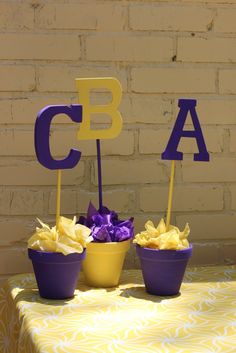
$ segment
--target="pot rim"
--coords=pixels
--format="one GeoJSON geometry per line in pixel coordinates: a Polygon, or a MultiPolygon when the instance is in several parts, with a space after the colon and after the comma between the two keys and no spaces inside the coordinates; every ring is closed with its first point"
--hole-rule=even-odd
{"type": "Polygon", "coordinates": [[[131,237],[130,239],[127,239],[123,241],[115,242],[97,242],[93,241],[87,244],[96,244],[111,245],[116,244],[127,243],[131,241],[131,237]]]}
{"type": "Polygon", "coordinates": [[[28,248],[28,256],[33,262],[52,263],[50,264],[56,263],[54,264],[58,263],[62,264],[65,263],[79,262],[81,261],[85,258],[86,254],[86,249],[84,249],[82,253],[78,253],[76,252],[66,255],[60,252],[51,252],[39,250],[28,248]]]}
{"type": "Polygon", "coordinates": [[[117,242],[91,242],[87,244],[87,253],[111,253],[111,254],[127,252],[130,247],[131,239],[128,239],[123,241],[117,242]]]}
{"type": "Polygon", "coordinates": [[[139,257],[151,261],[180,261],[186,258],[192,257],[191,256],[193,247],[191,243],[190,243],[188,248],[180,250],[172,250],[164,249],[164,250],[142,247],[138,244],[136,244],[136,250],[139,257]]]}
{"type": "Polygon", "coordinates": [[[161,252],[186,252],[193,248],[193,247],[192,243],[189,243],[189,247],[184,249],[176,249],[178,250],[170,249],[156,249],[145,247],[143,247],[136,243],[136,247],[138,247],[142,249],[144,249],[148,251],[161,252]]]}

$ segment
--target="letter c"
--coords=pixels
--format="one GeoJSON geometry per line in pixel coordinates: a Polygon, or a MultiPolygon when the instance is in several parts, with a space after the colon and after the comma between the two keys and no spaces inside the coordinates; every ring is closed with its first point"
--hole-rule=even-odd
{"type": "Polygon", "coordinates": [[[60,114],[64,114],[70,117],[72,121],[80,123],[82,122],[82,105],[73,105],[69,106],[59,105],[51,105],[44,108],[39,112],[36,120],[34,133],[35,143],[35,149],[38,160],[43,166],[49,169],[69,169],[75,167],[79,161],[81,157],[81,152],[75,149],[71,149],[67,157],[63,159],[59,160],[55,160],[52,156],[50,152],[49,137],[50,131],[50,127],[52,120],[56,115],[60,114]]]}

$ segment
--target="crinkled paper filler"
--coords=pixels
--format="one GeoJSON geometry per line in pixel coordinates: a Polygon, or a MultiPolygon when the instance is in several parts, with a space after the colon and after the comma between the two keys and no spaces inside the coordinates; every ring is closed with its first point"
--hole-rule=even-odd
{"type": "Polygon", "coordinates": [[[73,253],[82,253],[87,244],[94,239],[90,236],[91,230],[87,227],[80,224],[76,224],[76,217],[72,219],[60,216],[58,224],[58,229],[56,229],[56,226],[50,228],[50,226],[37,219],[41,226],[41,228],[37,227],[35,232],[28,241],[28,247],[32,249],[50,252],[58,252],[62,253],[66,255],[73,253]]]}
{"type": "Polygon", "coordinates": [[[142,247],[164,250],[181,250],[185,249],[189,247],[189,243],[187,239],[190,232],[190,229],[188,223],[186,223],[184,230],[181,232],[177,226],[170,225],[168,231],[165,222],[162,218],[156,228],[151,220],[147,221],[145,225],[145,230],[140,233],[136,234],[133,242],[138,244],[142,247]]]}

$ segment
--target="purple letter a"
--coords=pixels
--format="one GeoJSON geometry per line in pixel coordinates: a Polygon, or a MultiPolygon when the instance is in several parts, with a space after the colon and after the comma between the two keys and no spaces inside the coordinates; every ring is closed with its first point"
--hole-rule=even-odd
{"type": "Polygon", "coordinates": [[[194,161],[209,161],[209,154],[206,147],[201,128],[197,115],[195,108],[196,106],[196,100],[190,99],[179,99],[178,105],[180,109],[171,135],[166,148],[162,155],[162,159],[171,160],[183,160],[183,153],[178,151],[177,150],[181,137],[195,138],[198,146],[199,153],[194,153],[194,161]],[[193,122],[194,130],[183,130],[184,125],[189,111],[193,122]]]}

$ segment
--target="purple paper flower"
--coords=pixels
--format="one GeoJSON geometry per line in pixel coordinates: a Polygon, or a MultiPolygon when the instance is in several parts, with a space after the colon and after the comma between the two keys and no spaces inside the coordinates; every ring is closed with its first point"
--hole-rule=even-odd
{"type": "Polygon", "coordinates": [[[91,234],[95,242],[118,242],[127,240],[133,238],[134,234],[133,217],[127,220],[119,220],[118,215],[115,211],[111,211],[106,207],[104,206],[100,209],[98,211],[90,201],[86,217],[80,216],[78,223],[82,224],[86,226],[92,230],[91,234]]]}

